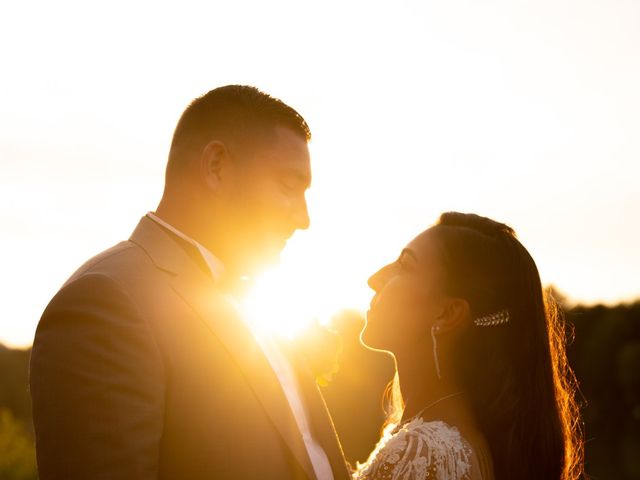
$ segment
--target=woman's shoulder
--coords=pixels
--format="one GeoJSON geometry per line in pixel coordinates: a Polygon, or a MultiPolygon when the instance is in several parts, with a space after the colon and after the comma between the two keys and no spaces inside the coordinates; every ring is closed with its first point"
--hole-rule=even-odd
{"type": "Polygon", "coordinates": [[[356,478],[363,480],[391,480],[400,479],[423,480],[429,479],[440,480],[462,480],[471,479],[472,461],[472,448],[456,428],[442,421],[432,421],[426,422],[420,418],[415,418],[399,427],[385,433],[365,464],[359,466],[356,478]]]}
{"type": "Polygon", "coordinates": [[[469,450],[470,447],[468,443],[462,436],[457,428],[443,421],[438,420],[434,421],[424,421],[421,417],[413,419],[402,427],[399,432],[410,438],[414,438],[428,443],[428,447],[436,452],[444,453],[452,450],[469,450]]]}

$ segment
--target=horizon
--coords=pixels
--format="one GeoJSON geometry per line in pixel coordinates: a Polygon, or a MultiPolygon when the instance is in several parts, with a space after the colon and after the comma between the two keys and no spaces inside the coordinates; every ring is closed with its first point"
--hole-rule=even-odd
{"type": "MultiPolygon", "coordinates": [[[[609,309],[620,308],[630,308],[636,305],[640,304],[640,298],[639,298],[625,302],[611,303],[611,304],[599,302],[590,304],[580,303],[569,303],[567,307],[570,310],[584,308],[589,309],[601,307],[609,309]]],[[[4,348],[10,350],[28,350],[32,348],[32,343],[24,344],[18,344],[14,345],[6,342],[0,339],[0,348],[4,348]]],[[[365,319],[366,313],[356,309],[350,308],[345,308],[337,311],[331,316],[331,318],[340,316],[346,313],[350,313],[354,312],[362,317],[363,321],[365,319]]],[[[308,324],[308,323],[297,326],[297,327],[294,331],[294,337],[305,328],[308,324]]],[[[548,286],[554,289],[554,293],[564,293],[557,290],[552,286],[548,286]]],[[[276,334],[282,335],[282,331],[276,331],[276,334]]]]}

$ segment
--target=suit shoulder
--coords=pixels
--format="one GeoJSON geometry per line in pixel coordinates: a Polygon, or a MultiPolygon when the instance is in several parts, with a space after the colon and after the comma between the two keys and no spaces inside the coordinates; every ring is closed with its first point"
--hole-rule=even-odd
{"type": "Polygon", "coordinates": [[[71,305],[104,305],[113,308],[113,304],[128,305],[138,311],[140,292],[158,282],[154,280],[160,273],[143,250],[133,242],[124,241],[93,257],[87,261],[71,275],[54,296],[46,307],[43,317],[60,308],[65,308],[71,305]]]}
{"type": "Polygon", "coordinates": [[[121,280],[132,274],[141,274],[153,270],[153,265],[149,258],[141,248],[131,241],[124,241],[98,254],[87,261],[72,274],[62,287],[63,288],[77,281],[84,276],[94,274],[105,276],[110,278],[116,281],[121,280]]]}
{"type": "MultiPolygon", "coordinates": [[[[53,297],[42,314],[36,330],[32,355],[36,355],[44,349],[51,348],[52,342],[58,345],[73,345],[90,344],[116,338],[125,339],[137,338],[143,336],[148,337],[150,332],[147,315],[141,307],[139,294],[111,268],[98,268],[102,264],[99,260],[95,265],[86,267],[72,276],[53,297]]],[[[112,257],[108,255],[102,262],[110,262],[112,257]]]]}

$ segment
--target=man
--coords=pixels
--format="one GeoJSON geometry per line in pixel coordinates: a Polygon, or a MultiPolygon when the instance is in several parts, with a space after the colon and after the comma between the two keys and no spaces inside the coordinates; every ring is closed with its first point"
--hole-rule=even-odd
{"type": "Polygon", "coordinates": [[[164,194],[156,212],[144,216],[129,239],[89,260],[66,283],[44,311],[35,336],[30,375],[40,479],[201,479],[224,478],[251,479],[345,479],[349,476],[333,427],[315,382],[303,362],[295,362],[274,343],[256,340],[229,298],[242,277],[275,260],[294,230],[309,227],[305,195],[311,179],[308,146],[310,131],[304,119],[292,108],[250,86],[227,86],[213,90],[193,102],[183,114],[175,130],[168,161],[164,194]]]}

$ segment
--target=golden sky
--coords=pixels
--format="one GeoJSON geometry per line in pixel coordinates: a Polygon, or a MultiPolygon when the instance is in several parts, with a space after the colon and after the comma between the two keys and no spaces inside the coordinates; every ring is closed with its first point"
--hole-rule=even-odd
{"type": "Polygon", "coordinates": [[[634,0],[438,1],[273,1],[231,2],[15,2],[0,7],[0,259],[3,314],[0,320],[0,343],[30,345],[40,313],[65,279],[87,258],[128,236],[142,214],[154,209],[160,197],[167,151],[176,120],[190,99],[222,84],[249,83],[281,98],[301,112],[311,126],[314,182],[308,196],[312,225],[289,242],[279,272],[281,294],[299,299],[290,315],[327,315],[343,306],[365,309],[370,297],[365,278],[383,263],[393,259],[408,240],[435,221],[441,211],[456,210],[480,213],[512,225],[537,262],[544,281],[555,285],[573,300],[587,303],[628,301],[640,297],[640,88],[640,3],[634,0]]]}

